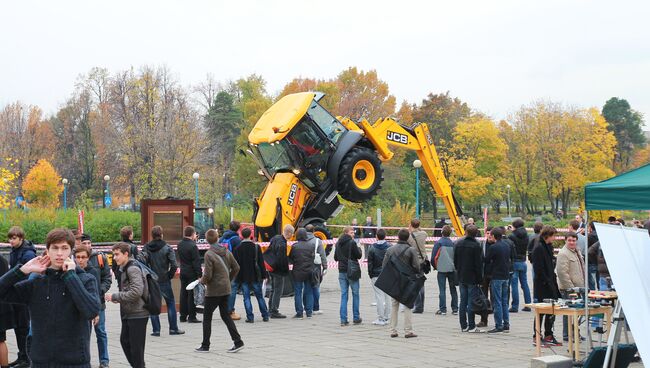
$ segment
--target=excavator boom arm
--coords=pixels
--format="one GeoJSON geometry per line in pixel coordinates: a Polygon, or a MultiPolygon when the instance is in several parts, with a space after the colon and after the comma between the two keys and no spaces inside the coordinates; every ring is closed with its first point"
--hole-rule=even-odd
{"type": "Polygon", "coordinates": [[[405,127],[390,117],[377,120],[373,125],[364,119],[356,124],[347,118],[343,123],[348,127],[355,125],[361,129],[368,140],[373,144],[381,159],[385,161],[390,160],[394,155],[389,146],[395,146],[415,151],[430,182],[435,191],[437,196],[441,198],[446,208],[457,236],[464,236],[464,229],[460,219],[460,215],[454,199],[451,187],[444,174],[435,147],[432,137],[426,124],[417,123],[410,127],[405,127]]]}

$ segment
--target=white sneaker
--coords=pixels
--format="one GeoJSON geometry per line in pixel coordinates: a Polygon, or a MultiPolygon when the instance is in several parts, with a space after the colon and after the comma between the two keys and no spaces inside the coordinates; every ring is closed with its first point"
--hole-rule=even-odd
{"type": "Polygon", "coordinates": [[[373,325],[385,326],[386,324],[386,322],[380,319],[378,319],[372,322],[373,325]]]}
{"type": "Polygon", "coordinates": [[[479,329],[479,328],[475,328],[470,330],[466,331],[469,333],[484,333],[485,331],[479,329]]]}
{"type": "Polygon", "coordinates": [[[371,305],[371,306],[375,306],[378,304],[376,302],[372,302],[371,305]]]}
{"type": "Polygon", "coordinates": [[[320,310],[316,311],[313,311],[313,314],[317,315],[321,315],[324,313],[320,310]]]}

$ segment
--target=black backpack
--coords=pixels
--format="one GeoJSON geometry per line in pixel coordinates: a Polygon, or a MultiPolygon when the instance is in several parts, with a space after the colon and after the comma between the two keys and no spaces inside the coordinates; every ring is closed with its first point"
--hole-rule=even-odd
{"type": "MultiPolygon", "coordinates": [[[[142,297],[144,301],[144,308],[152,315],[158,315],[161,313],[162,299],[161,291],[158,282],[157,274],[146,265],[138,260],[132,260],[125,270],[134,265],[140,268],[146,282],[146,288],[142,297]]],[[[128,273],[126,273],[127,277],[128,279],[128,273]]]]}

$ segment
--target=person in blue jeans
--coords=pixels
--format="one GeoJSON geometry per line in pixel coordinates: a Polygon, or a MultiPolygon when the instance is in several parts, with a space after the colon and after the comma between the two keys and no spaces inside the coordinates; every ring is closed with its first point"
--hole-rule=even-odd
{"type": "Polygon", "coordinates": [[[477,328],[475,322],[475,315],[471,305],[474,297],[478,291],[477,286],[483,281],[483,259],[482,248],[476,237],[479,234],[478,229],[473,223],[466,226],[466,236],[457,241],[454,251],[454,266],[457,271],[460,291],[459,320],[463,332],[479,333],[484,332],[477,328]]]}
{"type": "MultiPolygon", "coordinates": [[[[171,248],[163,239],[163,231],[161,226],[155,226],[151,228],[152,241],[146,244],[140,254],[141,260],[146,264],[157,274],[161,295],[164,299],[167,307],[167,313],[169,325],[169,335],[180,335],[186,333],[178,328],[178,323],[174,297],[171,285],[171,280],[174,276],[178,268],[176,262],[175,253],[171,248]]],[[[152,324],[152,336],[160,336],[161,327],[159,315],[153,315],[150,317],[152,324]]]]}
{"type": "MultiPolygon", "coordinates": [[[[75,257],[77,256],[76,248],[80,248],[85,251],[79,253],[79,257],[89,256],[85,260],[85,264],[82,268],[94,275],[98,282],[98,288],[100,299],[102,306],[98,316],[93,321],[94,330],[97,340],[98,354],[100,363],[99,368],[109,367],[110,361],[108,347],[108,338],[105,325],[105,302],[104,297],[106,292],[110,289],[112,282],[111,270],[106,255],[100,252],[96,252],[92,251],[92,243],[90,235],[84,233],[81,237],[81,244],[75,247],[75,257]]],[[[78,261],[84,261],[76,258],[77,263],[82,264],[78,261]]]]}
{"type": "Polygon", "coordinates": [[[509,322],[508,299],[508,290],[510,279],[511,260],[513,255],[511,246],[503,238],[504,230],[500,227],[496,227],[492,229],[491,234],[494,238],[496,242],[486,250],[485,267],[486,273],[492,274],[492,279],[490,285],[491,289],[495,324],[495,328],[488,331],[488,333],[509,332],[510,326],[509,322]]]}
{"type": "MultiPolygon", "coordinates": [[[[242,229],[241,234],[243,239],[238,247],[234,248],[233,255],[240,267],[240,271],[234,280],[236,284],[233,291],[241,287],[242,291],[247,323],[254,323],[254,317],[250,292],[252,290],[258,303],[259,309],[264,322],[269,321],[269,314],[262,291],[262,281],[269,277],[264,266],[264,259],[260,247],[249,239],[252,232],[249,227],[242,229]]],[[[233,308],[235,299],[234,300],[232,292],[230,298],[233,308]]]]}
{"type": "Polygon", "coordinates": [[[312,318],[314,298],[312,282],[312,273],[316,271],[316,266],[314,263],[315,256],[317,256],[317,252],[313,242],[307,240],[307,232],[305,228],[299,228],[296,232],[296,238],[297,242],[293,244],[288,256],[290,262],[293,266],[291,273],[294,286],[294,300],[296,313],[293,318],[302,319],[304,313],[308,318],[312,318]]]}
{"type": "Polygon", "coordinates": [[[446,315],[447,310],[446,301],[446,283],[448,282],[451,295],[451,308],[454,315],[458,313],[458,298],[456,286],[457,283],[455,274],[454,261],[454,248],[452,240],[449,237],[452,231],[450,225],[443,225],[441,232],[441,238],[435,243],[431,257],[431,263],[438,272],[437,277],[439,289],[439,308],[435,315],[446,315]]]}
{"type": "MultiPolygon", "coordinates": [[[[512,222],[514,229],[513,233],[509,235],[508,239],[514,243],[516,252],[514,259],[514,271],[511,277],[512,291],[512,304],[509,313],[517,313],[519,310],[519,289],[518,284],[520,284],[524,295],[524,300],[525,304],[531,304],[531,294],[527,279],[527,265],[526,261],[528,253],[529,236],[524,225],[524,221],[520,219],[517,219],[512,222]]],[[[531,311],[530,307],[524,307],[522,311],[531,311]]]]}
{"type": "MultiPolygon", "coordinates": [[[[314,247],[320,258],[320,265],[316,264],[315,263],[314,267],[321,267],[321,274],[320,281],[321,281],[327,271],[327,257],[324,245],[321,239],[314,236],[315,225],[309,224],[304,227],[307,232],[307,241],[311,243],[314,247]]],[[[320,282],[318,284],[312,285],[313,297],[313,314],[323,314],[320,310],[320,282]]],[[[306,304],[306,295],[303,298],[303,303],[306,304]]]]}
{"type": "Polygon", "coordinates": [[[349,326],[347,305],[348,303],[348,291],[352,290],[352,300],[353,324],[359,324],[363,322],[359,310],[360,301],[359,294],[359,279],[350,279],[347,274],[348,268],[348,259],[357,262],[362,256],[362,252],[354,240],[354,229],[350,226],[344,228],[343,233],[336,243],[334,259],[338,262],[339,278],[339,283],[341,291],[340,314],[340,320],[341,326],[349,326]]]}

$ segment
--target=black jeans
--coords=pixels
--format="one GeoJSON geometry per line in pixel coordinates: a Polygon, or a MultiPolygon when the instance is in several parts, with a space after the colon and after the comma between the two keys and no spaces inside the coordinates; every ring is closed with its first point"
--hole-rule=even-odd
{"type": "Polygon", "coordinates": [[[214,311],[218,306],[219,309],[220,317],[226,326],[233,342],[237,345],[241,343],[241,338],[233,321],[228,310],[228,305],[229,295],[223,295],[225,296],[209,297],[205,296],[203,319],[203,338],[202,347],[209,348],[210,343],[212,319],[214,311]]]}
{"type": "Polygon", "coordinates": [[[21,360],[28,360],[28,349],[26,346],[27,342],[27,338],[29,330],[29,320],[30,322],[29,312],[26,306],[22,305],[13,305],[14,315],[14,319],[16,324],[16,328],[14,330],[16,338],[16,343],[18,350],[18,358],[21,360]]]}
{"type": "Polygon", "coordinates": [[[420,290],[414,304],[413,311],[413,313],[423,313],[424,304],[425,298],[425,289],[424,284],[423,286],[420,290]]]}
{"type": "Polygon", "coordinates": [[[185,275],[181,275],[180,278],[181,285],[180,294],[180,319],[185,320],[189,319],[192,320],[196,319],[196,307],[194,303],[194,299],[193,290],[186,290],[186,286],[197,279],[185,275]]]}
{"type": "Polygon", "coordinates": [[[149,318],[145,317],[146,318],[126,319],[122,320],[122,327],[120,337],[120,342],[124,353],[130,365],[135,368],[145,368],[144,356],[146,337],[146,329],[149,318]]]}
{"type": "Polygon", "coordinates": [[[270,273],[272,290],[269,299],[269,311],[271,314],[279,312],[280,301],[284,291],[284,287],[285,279],[289,275],[281,275],[270,273]]]}

